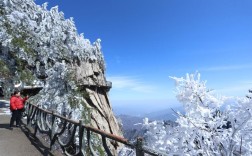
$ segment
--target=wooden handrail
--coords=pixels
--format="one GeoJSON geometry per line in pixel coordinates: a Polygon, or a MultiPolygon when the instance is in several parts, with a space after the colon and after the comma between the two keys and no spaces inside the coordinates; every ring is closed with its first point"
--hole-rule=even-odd
{"type": "Polygon", "coordinates": [[[144,156],[144,153],[155,156],[167,155],[153,150],[149,150],[145,148],[142,143],[144,141],[141,139],[137,139],[136,143],[129,142],[128,140],[122,137],[111,134],[99,129],[90,126],[84,125],[82,119],[78,122],[74,120],[69,119],[65,117],[55,113],[56,112],[43,109],[36,105],[27,102],[26,106],[27,124],[28,125],[34,126],[35,132],[34,132],[36,136],[37,131],[48,135],[50,139],[50,147],[52,147],[57,140],[64,153],[69,156],[74,155],[79,155],[84,156],[87,149],[88,151],[94,155],[96,155],[91,144],[91,132],[99,135],[103,138],[101,140],[104,149],[108,156],[112,156],[111,152],[107,145],[106,138],[119,142],[135,150],[137,156],[144,156]],[[60,137],[66,131],[70,132],[69,136],[70,138],[67,143],[63,143],[60,137]],[[55,119],[58,118],[61,120],[62,124],[60,132],[57,132],[55,128],[55,119]],[[76,145],[74,141],[75,133],[79,133],[79,145],[76,145]],[[69,153],[68,150],[69,146],[79,148],[73,153],[69,153]],[[83,150],[85,143],[83,137],[86,137],[88,148],[83,150]],[[86,136],[84,136],[84,132],[86,129],[86,136]],[[78,131],[76,130],[79,126],[78,131]],[[49,119],[47,119],[50,118],[50,122],[49,119]]]}

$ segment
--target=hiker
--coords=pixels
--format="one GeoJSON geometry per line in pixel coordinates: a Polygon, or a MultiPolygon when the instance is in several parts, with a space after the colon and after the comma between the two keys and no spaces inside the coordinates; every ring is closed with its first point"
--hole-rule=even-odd
{"type": "Polygon", "coordinates": [[[14,121],[16,121],[16,127],[19,127],[20,125],[21,120],[22,116],[22,110],[23,112],[25,102],[28,98],[28,96],[27,96],[24,98],[23,99],[20,95],[20,91],[14,91],[14,92],[10,99],[10,109],[12,113],[11,119],[10,122],[10,127],[13,127],[14,121]]]}

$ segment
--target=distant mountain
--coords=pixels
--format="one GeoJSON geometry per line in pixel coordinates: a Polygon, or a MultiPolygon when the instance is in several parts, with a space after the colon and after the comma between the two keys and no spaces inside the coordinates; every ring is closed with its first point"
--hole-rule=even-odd
{"type": "Polygon", "coordinates": [[[176,120],[178,116],[177,115],[174,111],[178,112],[176,111],[178,111],[183,114],[184,112],[183,108],[181,107],[177,107],[175,108],[170,108],[162,110],[149,113],[142,115],[145,117],[149,118],[151,120],[169,120],[174,121],[176,120]]]}
{"type": "Polygon", "coordinates": [[[142,124],[140,123],[143,123],[143,117],[139,117],[127,115],[118,115],[117,118],[122,124],[122,128],[124,137],[128,139],[129,140],[134,140],[136,137],[140,136],[144,136],[143,135],[145,131],[146,130],[142,130],[142,124]]]}
{"type": "MultiPolygon", "coordinates": [[[[139,117],[127,115],[119,115],[116,117],[122,124],[122,129],[124,137],[128,139],[129,140],[134,140],[138,137],[143,137],[145,132],[146,132],[146,129],[142,128],[142,125],[144,117],[139,117]]],[[[161,119],[149,118],[149,121],[158,120],[164,120],[165,124],[173,127],[174,126],[178,126],[176,125],[178,124],[173,121],[165,119],[161,119]]],[[[153,113],[154,114],[149,114],[151,117],[151,115],[155,116],[156,113],[159,113],[157,112],[153,113]]],[[[159,116],[162,117],[162,116],[163,115],[159,116]]]]}

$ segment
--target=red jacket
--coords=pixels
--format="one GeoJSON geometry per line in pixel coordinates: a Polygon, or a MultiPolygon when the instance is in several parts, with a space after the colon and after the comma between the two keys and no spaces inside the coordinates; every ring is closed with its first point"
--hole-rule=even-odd
{"type": "Polygon", "coordinates": [[[19,97],[14,95],[14,97],[13,95],[10,99],[10,109],[11,111],[19,109],[23,109],[24,108],[24,104],[25,102],[28,98],[27,97],[23,98],[19,97]]]}

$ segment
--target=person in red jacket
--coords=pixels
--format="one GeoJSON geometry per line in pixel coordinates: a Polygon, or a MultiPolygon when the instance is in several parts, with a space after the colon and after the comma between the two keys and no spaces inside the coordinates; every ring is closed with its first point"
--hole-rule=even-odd
{"type": "Polygon", "coordinates": [[[15,91],[13,95],[11,96],[10,101],[10,109],[12,113],[12,116],[10,122],[10,127],[13,127],[14,121],[16,121],[16,127],[19,127],[20,125],[21,120],[22,116],[22,109],[24,108],[24,104],[25,102],[28,98],[29,97],[22,98],[20,95],[20,91],[15,91]]]}

